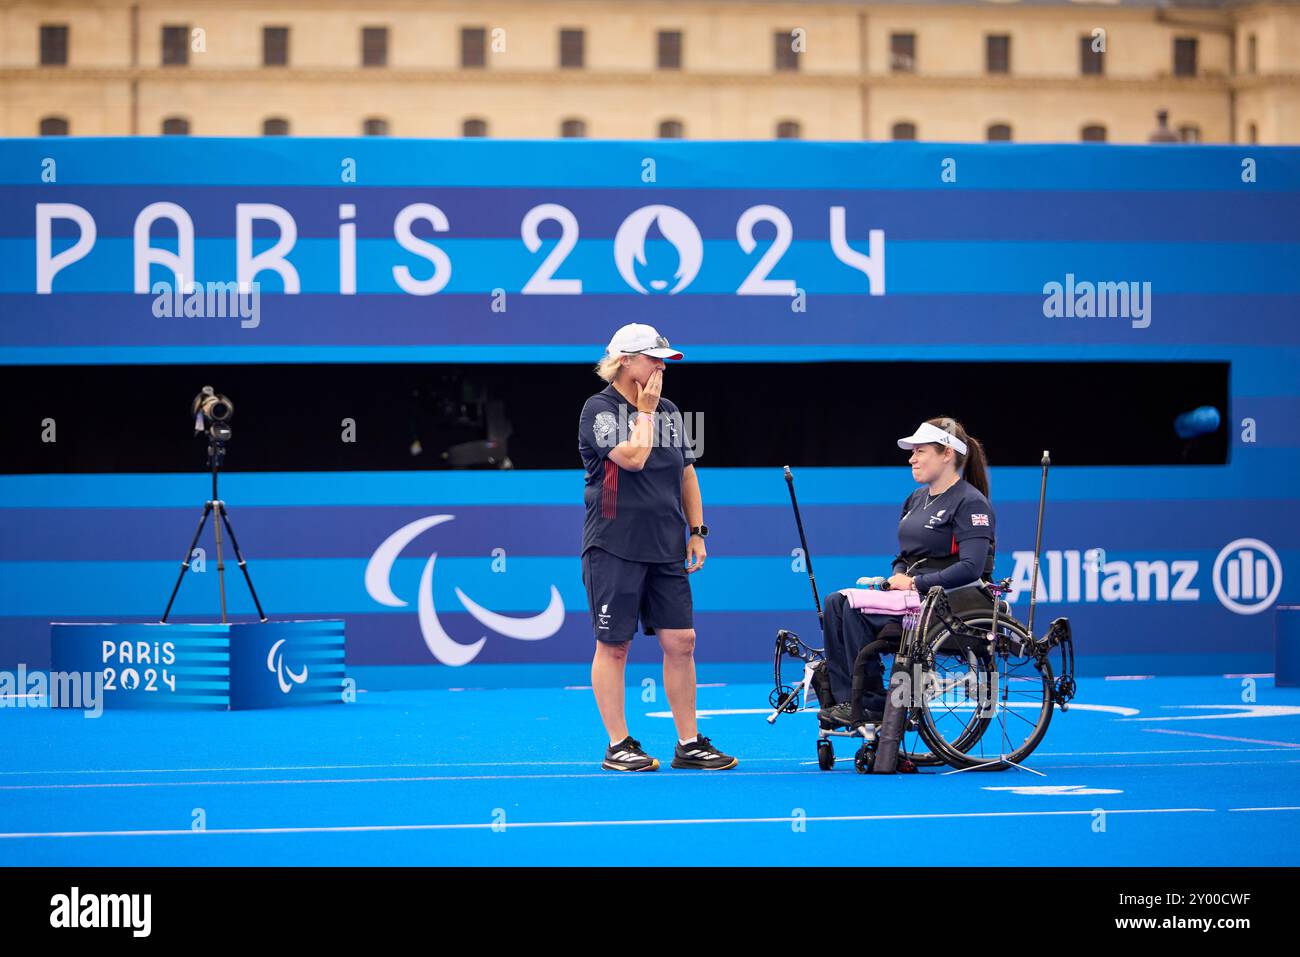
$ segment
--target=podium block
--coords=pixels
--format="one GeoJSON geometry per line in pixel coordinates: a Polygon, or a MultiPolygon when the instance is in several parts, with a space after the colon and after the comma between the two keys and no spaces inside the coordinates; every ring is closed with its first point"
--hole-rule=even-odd
{"type": "Polygon", "coordinates": [[[214,709],[226,710],[229,706],[230,648],[229,625],[213,624],[99,623],[56,623],[51,623],[51,671],[103,676],[103,708],[214,709]]]}
{"type": "Polygon", "coordinates": [[[253,709],[342,702],[345,664],[344,622],[340,620],[316,620],[237,624],[230,625],[230,705],[232,709],[253,709]]]}

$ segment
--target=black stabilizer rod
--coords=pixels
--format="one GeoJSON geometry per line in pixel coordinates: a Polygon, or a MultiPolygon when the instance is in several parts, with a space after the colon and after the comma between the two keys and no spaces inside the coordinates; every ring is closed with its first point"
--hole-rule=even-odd
{"type": "Polygon", "coordinates": [[[819,625],[823,624],[823,614],[815,579],[813,568],[794,488],[794,479],[790,468],[787,464],[784,468],[784,476],[787,483],[809,579],[815,606],[819,621],[819,625]]]}
{"type": "Polygon", "coordinates": [[[1037,526],[1031,580],[1031,594],[1027,626],[1028,636],[1033,639],[1033,627],[1039,566],[1039,562],[1045,503],[1045,494],[1048,471],[1050,464],[1050,455],[1048,450],[1044,450],[1041,461],[1042,471],[1037,519],[1037,526]]]}

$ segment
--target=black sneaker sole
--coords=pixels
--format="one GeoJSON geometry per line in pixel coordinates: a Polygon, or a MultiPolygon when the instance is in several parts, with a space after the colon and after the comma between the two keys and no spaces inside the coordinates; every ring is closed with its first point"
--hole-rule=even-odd
{"type": "Polygon", "coordinates": [[[671,768],[686,769],[713,770],[725,770],[735,768],[738,764],[738,759],[733,757],[729,764],[708,764],[699,762],[692,759],[675,758],[671,762],[671,768]]]}
{"type": "Polygon", "coordinates": [[[627,766],[615,762],[611,762],[607,760],[603,761],[601,767],[605,770],[621,771],[625,772],[654,771],[658,770],[660,766],[658,759],[652,759],[650,764],[637,767],[627,766]]]}

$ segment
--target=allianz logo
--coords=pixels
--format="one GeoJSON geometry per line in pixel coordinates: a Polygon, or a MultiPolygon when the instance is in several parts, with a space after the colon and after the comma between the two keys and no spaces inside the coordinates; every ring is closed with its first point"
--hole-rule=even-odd
{"type": "MultiPolygon", "coordinates": [[[[1048,550],[1040,558],[1037,601],[1059,603],[1199,601],[1201,597],[1200,562],[1195,559],[1118,560],[1109,558],[1103,547],[1083,550],[1048,550]]],[[[1275,550],[1262,540],[1242,537],[1221,548],[1210,572],[1210,584],[1219,602],[1227,609],[1241,615],[1257,614],[1272,606],[1280,592],[1283,576],[1282,564],[1275,550]]],[[[1031,588],[1033,551],[1013,551],[1012,589],[1007,597],[1011,602],[1031,588]]]]}

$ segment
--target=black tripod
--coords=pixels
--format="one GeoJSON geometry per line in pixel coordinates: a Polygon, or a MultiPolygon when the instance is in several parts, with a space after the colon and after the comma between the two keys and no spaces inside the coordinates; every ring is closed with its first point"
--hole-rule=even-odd
{"type": "Polygon", "coordinates": [[[223,501],[218,498],[217,490],[218,472],[225,455],[225,442],[209,431],[208,460],[212,478],[212,498],[206,502],[196,531],[181,565],[180,571],[160,623],[166,623],[178,591],[190,566],[190,561],[210,513],[216,512],[220,520],[213,523],[217,550],[217,565],[221,605],[221,623],[227,623],[226,597],[224,583],[224,569],[221,530],[223,523],[227,531],[240,568],[244,576],[261,622],[267,621],[254,587],[223,501]]]}

